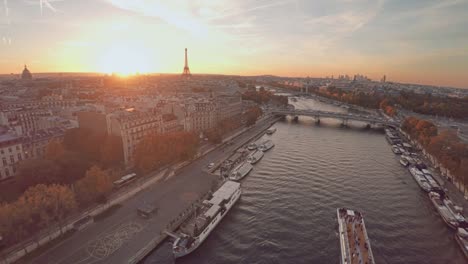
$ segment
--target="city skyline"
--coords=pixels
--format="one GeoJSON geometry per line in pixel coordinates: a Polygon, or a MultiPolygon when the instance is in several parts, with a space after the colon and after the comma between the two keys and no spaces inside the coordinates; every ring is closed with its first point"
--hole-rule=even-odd
{"type": "Polygon", "coordinates": [[[190,64],[192,73],[232,74],[237,75],[263,75],[267,74],[296,77],[303,76],[320,77],[343,74],[353,75],[357,73],[365,74],[376,81],[387,75],[389,81],[468,88],[468,78],[465,73],[468,67],[467,36],[463,31],[468,23],[468,19],[464,15],[468,9],[468,0],[443,1],[351,1],[345,0],[308,2],[299,0],[267,1],[199,1],[195,3],[183,0],[171,2],[137,0],[131,2],[119,0],[50,1],[4,1],[0,14],[0,74],[20,73],[26,63],[33,72],[117,72],[123,74],[140,73],[181,73],[184,59],[183,49],[187,47],[190,53],[190,64]]]}

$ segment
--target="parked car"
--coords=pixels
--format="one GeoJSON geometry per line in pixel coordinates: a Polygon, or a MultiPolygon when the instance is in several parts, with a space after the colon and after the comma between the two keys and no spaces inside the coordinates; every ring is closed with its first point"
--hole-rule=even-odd
{"type": "Polygon", "coordinates": [[[207,167],[209,168],[207,169],[210,169],[214,167],[215,165],[215,163],[211,162],[213,163],[209,163],[207,167]]]}

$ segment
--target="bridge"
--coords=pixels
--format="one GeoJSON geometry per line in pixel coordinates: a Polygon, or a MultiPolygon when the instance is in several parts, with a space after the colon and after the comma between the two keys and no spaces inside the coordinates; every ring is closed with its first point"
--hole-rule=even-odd
{"type": "Polygon", "coordinates": [[[343,121],[343,125],[347,125],[348,120],[352,120],[364,122],[372,125],[375,124],[400,127],[400,122],[388,120],[383,117],[372,115],[368,115],[348,113],[344,113],[332,112],[316,110],[304,110],[281,108],[275,108],[268,111],[274,115],[288,115],[296,117],[301,116],[308,116],[312,117],[319,123],[321,118],[332,118],[339,119],[343,121]]]}

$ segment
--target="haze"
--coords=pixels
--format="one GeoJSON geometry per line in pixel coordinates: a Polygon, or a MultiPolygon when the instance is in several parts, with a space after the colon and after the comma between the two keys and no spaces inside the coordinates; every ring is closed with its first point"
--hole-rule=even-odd
{"type": "Polygon", "coordinates": [[[252,75],[270,74],[285,76],[308,76],[319,77],[343,74],[364,74],[374,79],[380,79],[384,74],[392,81],[468,88],[468,31],[468,0],[425,1],[408,0],[400,1],[381,0],[377,1],[359,0],[285,0],[273,1],[243,0],[192,1],[186,0],[157,1],[145,0],[61,0],[42,1],[42,9],[39,0],[5,0],[0,11],[0,73],[20,73],[25,63],[34,72],[115,72],[123,74],[139,73],[181,73],[183,63],[183,48],[188,47],[190,66],[192,73],[206,73],[252,75]]]}

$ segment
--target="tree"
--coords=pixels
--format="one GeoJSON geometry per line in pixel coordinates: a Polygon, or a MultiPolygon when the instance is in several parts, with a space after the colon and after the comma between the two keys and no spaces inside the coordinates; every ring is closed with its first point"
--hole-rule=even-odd
{"type": "Polygon", "coordinates": [[[106,196],[112,189],[112,184],[111,179],[108,173],[97,166],[93,166],[86,172],[86,176],[76,182],[75,187],[77,198],[81,205],[85,205],[89,204],[93,202],[97,202],[105,200],[106,196]]]}
{"type": "Polygon", "coordinates": [[[58,140],[51,140],[46,147],[45,155],[46,159],[53,160],[55,160],[59,158],[64,155],[65,151],[65,149],[62,143],[58,140]]]}
{"type": "Polygon", "coordinates": [[[110,167],[116,167],[123,164],[124,154],[123,156],[122,138],[114,135],[107,135],[100,149],[100,160],[103,166],[107,168],[110,167]]]}
{"type": "Polygon", "coordinates": [[[18,169],[18,173],[16,177],[19,184],[23,191],[32,186],[39,184],[61,183],[60,173],[60,169],[57,164],[50,160],[42,159],[32,159],[30,160],[25,160],[20,163],[18,169]]]}

